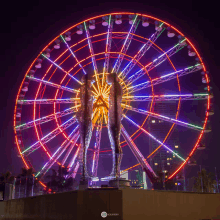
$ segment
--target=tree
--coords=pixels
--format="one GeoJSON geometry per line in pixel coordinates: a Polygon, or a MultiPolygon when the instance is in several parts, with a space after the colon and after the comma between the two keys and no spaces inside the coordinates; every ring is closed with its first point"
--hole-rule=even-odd
{"type": "Polygon", "coordinates": [[[198,177],[194,177],[193,180],[194,178],[194,182],[193,189],[197,192],[214,192],[215,187],[216,183],[216,181],[214,179],[214,174],[210,172],[211,173],[207,173],[205,169],[202,169],[200,173],[200,170],[198,173],[198,177]]]}
{"type": "Polygon", "coordinates": [[[163,174],[162,170],[157,170],[156,173],[158,177],[157,181],[153,184],[153,188],[157,190],[163,190],[163,186],[164,176],[164,172],[163,174]]]}
{"type": "Polygon", "coordinates": [[[7,183],[13,183],[15,177],[13,176],[12,175],[10,171],[8,171],[4,174],[3,172],[0,177],[0,181],[1,185],[3,182],[4,184],[7,183]]]}
{"type": "Polygon", "coordinates": [[[24,167],[21,170],[21,175],[20,173],[17,177],[16,185],[23,186],[23,187],[25,190],[25,194],[24,196],[26,197],[33,196],[33,188],[35,179],[34,177],[34,173],[35,173],[33,169],[34,168],[28,168],[28,169],[24,167]]]}
{"type": "Polygon", "coordinates": [[[12,175],[10,171],[5,172],[7,173],[1,173],[0,180],[0,191],[3,191],[3,199],[5,199],[5,188],[6,184],[10,184],[10,183],[12,184],[14,180],[15,177],[13,176],[12,175]]]}
{"type": "Polygon", "coordinates": [[[60,192],[73,190],[77,187],[78,183],[77,182],[74,178],[70,177],[67,177],[69,173],[67,168],[65,167],[59,166],[58,169],[59,170],[51,169],[52,173],[51,175],[47,175],[46,178],[48,179],[49,177],[50,181],[47,182],[47,187],[46,191],[48,192],[50,188],[53,192],[60,192]]]}

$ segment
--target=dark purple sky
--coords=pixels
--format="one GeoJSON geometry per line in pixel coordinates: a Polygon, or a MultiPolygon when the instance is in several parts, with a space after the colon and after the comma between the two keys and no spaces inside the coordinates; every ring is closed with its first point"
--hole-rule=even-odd
{"type": "Polygon", "coordinates": [[[17,151],[14,146],[13,125],[13,114],[16,95],[20,84],[25,72],[32,61],[46,44],[72,23],[75,23],[92,16],[109,12],[122,11],[128,11],[144,13],[153,15],[172,24],[188,36],[198,49],[204,60],[208,70],[210,71],[212,84],[215,98],[214,101],[215,114],[212,118],[212,127],[213,131],[208,140],[209,145],[207,150],[202,153],[199,159],[199,163],[211,167],[217,166],[220,171],[219,156],[220,151],[219,140],[220,112],[220,95],[219,88],[220,84],[219,77],[219,54],[220,49],[219,38],[220,29],[218,8],[214,4],[214,0],[201,6],[201,1],[166,1],[154,1],[144,4],[133,2],[128,2],[100,3],[93,1],[89,3],[78,1],[70,4],[66,1],[55,3],[55,1],[46,1],[48,4],[29,1],[29,3],[12,3],[9,1],[4,1],[4,7],[2,4],[1,19],[1,35],[0,54],[1,58],[0,91],[1,98],[0,111],[0,172],[5,172],[9,169],[14,174],[18,174],[23,165],[21,161],[17,156],[17,151]]]}

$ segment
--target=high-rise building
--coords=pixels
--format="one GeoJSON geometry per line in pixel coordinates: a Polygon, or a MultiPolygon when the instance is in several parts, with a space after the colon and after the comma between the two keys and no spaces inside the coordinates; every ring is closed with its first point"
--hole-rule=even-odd
{"type": "MultiPolygon", "coordinates": [[[[158,171],[163,171],[164,173],[164,177],[166,178],[167,177],[167,173],[172,170],[173,167],[176,162],[176,156],[162,146],[159,150],[150,157],[150,164],[153,169],[157,172],[158,171]]],[[[148,122],[148,131],[155,137],[162,142],[166,136],[170,129],[172,125],[173,124],[168,122],[157,118],[149,117],[148,122]]],[[[156,102],[153,107],[152,111],[160,115],[167,116],[165,117],[175,118],[177,107],[178,102],[176,101],[171,101],[167,102],[163,101],[164,102],[156,102]]],[[[178,131],[175,129],[169,136],[165,143],[166,145],[171,147],[173,149],[177,150],[180,146],[179,144],[178,131]]],[[[150,154],[156,149],[160,146],[160,144],[151,138],[149,136],[149,154],[150,154]]]]}
{"type": "Polygon", "coordinates": [[[131,179],[131,187],[136,188],[138,188],[147,189],[146,176],[145,171],[144,173],[141,167],[138,168],[134,170],[130,170],[128,173],[128,177],[130,181],[131,179]]]}

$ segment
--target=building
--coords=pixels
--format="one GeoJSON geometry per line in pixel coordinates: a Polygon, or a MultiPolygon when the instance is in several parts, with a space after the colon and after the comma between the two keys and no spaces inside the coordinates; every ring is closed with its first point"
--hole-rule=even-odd
{"type": "Polygon", "coordinates": [[[141,167],[138,168],[134,170],[129,170],[128,175],[129,180],[131,180],[131,187],[134,188],[138,188],[147,189],[146,175],[145,172],[143,172],[141,167]]]}
{"type": "MultiPolygon", "coordinates": [[[[163,170],[164,174],[165,179],[170,171],[171,173],[173,169],[178,161],[175,155],[163,147],[162,146],[159,150],[150,157],[150,164],[154,171],[158,172],[163,170]]],[[[162,120],[158,118],[149,117],[148,122],[148,130],[152,135],[158,139],[158,140],[163,141],[170,129],[172,124],[168,122],[162,120]]],[[[153,109],[152,111],[156,113],[167,117],[174,118],[175,118],[177,107],[178,102],[176,101],[165,101],[161,102],[158,102],[154,103],[153,109]]],[[[169,136],[166,142],[166,145],[169,146],[177,151],[180,147],[178,130],[176,128],[169,136]]],[[[154,150],[158,148],[160,144],[151,138],[149,136],[149,154],[151,154],[154,150]]]]}

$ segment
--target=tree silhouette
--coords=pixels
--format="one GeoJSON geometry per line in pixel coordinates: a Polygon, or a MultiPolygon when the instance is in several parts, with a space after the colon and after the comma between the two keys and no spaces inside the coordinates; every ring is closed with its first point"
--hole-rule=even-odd
{"type": "Polygon", "coordinates": [[[15,177],[13,176],[12,175],[10,171],[5,172],[7,173],[1,173],[0,180],[0,191],[3,191],[3,200],[5,197],[5,187],[7,183],[11,183],[12,184],[14,180],[15,177]]]}
{"type": "Polygon", "coordinates": [[[214,179],[214,174],[210,172],[211,173],[206,173],[208,172],[204,169],[202,169],[200,173],[200,170],[198,173],[198,177],[193,177],[194,181],[193,189],[197,192],[207,192],[205,193],[210,192],[214,192],[215,187],[216,183],[216,181],[214,179]]]}
{"type": "Polygon", "coordinates": [[[74,178],[70,177],[67,177],[69,173],[67,168],[65,167],[59,166],[58,169],[59,170],[51,169],[52,174],[46,176],[47,179],[51,179],[47,182],[47,187],[46,191],[52,190],[54,192],[61,192],[73,190],[77,187],[78,183],[77,182],[74,178]]]}
{"type": "Polygon", "coordinates": [[[17,176],[16,185],[23,186],[24,190],[25,188],[25,192],[24,196],[27,197],[31,196],[33,195],[32,191],[33,193],[33,188],[35,179],[33,174],[35,173],[33,169],[34,168],[28,168],[28,169],[24,167],[21,170],[21,174],[20,174],[17,176]]]}

